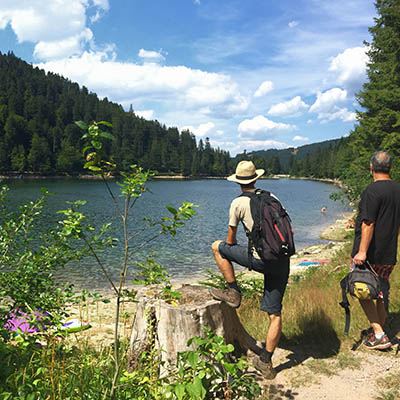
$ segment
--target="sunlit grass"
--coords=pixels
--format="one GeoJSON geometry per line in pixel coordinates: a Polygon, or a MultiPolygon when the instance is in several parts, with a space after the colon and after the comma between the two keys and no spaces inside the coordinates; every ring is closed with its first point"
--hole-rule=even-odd
{"type": "MultiPolygon", "coordinates": [[[[305,346],[312,346],[326,355],[335,355],[341,350],[347,351],[360,336],[360,331],[368,327],[369,323],[357,302],[350,297],[351,323],[349,334],[344,335],[345,315],[344,310],[339,304],[341,296],[340,280],[348,273],[352,243],[348,241],[340,251],[335,254],[329,264],[316,268],[309,269],[301,279],[291,280],[285,295],[283,305],[283,333],[280,346],[301,344],[305,346]]],[[[239,310],[241,319],[247,330],[258,339],[264,341],[267,327],[267,315],[259,309],[259,296],[254,296],[249,299],[245,299],[239,310]]],[[[390,312],[386,329],[392,337],[400,332],[400,317],[398,311],[400,307],[400,269],[396,267],[391,276],[391,297],[390,312]]]]}

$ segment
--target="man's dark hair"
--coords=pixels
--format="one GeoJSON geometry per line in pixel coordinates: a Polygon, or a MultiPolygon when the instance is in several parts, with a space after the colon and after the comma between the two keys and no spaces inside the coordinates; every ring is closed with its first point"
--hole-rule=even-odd
{"type": "Polygon", "coordinates": [[[372,166],[374,171],[377,173],[383,173],[388,174],[390,171],[392,163],[392,159],[390,155],[387,153],[383,151],[377,151],[379,152],[375,152],[371,158],[370,162],[372,166]]]}
{"type": "Polygon", "coordinates": [[[255,187],[255,181],[252,182],[248,184],[240,184],[241,187],[245,189],[250,189],[255,187]]]}

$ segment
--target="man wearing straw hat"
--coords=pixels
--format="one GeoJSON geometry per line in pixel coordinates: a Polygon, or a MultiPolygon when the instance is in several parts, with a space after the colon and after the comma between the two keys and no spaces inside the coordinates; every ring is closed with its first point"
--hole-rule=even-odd
{"type": "MultiPolygon", "coordinates": [[[[273,353],[279,341],[282,329],[282,321],[281,317],[282,301],[289,275],[289,257],[276,261],[266,262],[262,261],[254,248],[252,250],[252,259],[249,260],[248,246],[237,245],[237,231],[240,220],[249,232],[254,225],[250,207],[250,198],[246,196],[239,196],[232,201],[229,213],[228,233],[225,241],[219,240],[213,242],[212,247],[213,254],[217,264],[227,283],[228,288],[224,290],[211,288],[210,293],[214,298],[225,302],[231,307],[238,308],[241,303],[241,292],[236,280],[232,262],[255,270],[264,274],[264,295],[261,301],[261,310],[267,312],[269,319],[269,325],[266,337],[266,347],[253,364],[262,372],[265,378],[270,379],[275,378],[276,374],[271,361],[273,353]]],[[[255,181],[265,173],[263,169],[256,169],[252,161],[241,161],[237,166],[235,174],[228,176],[228,180],[239,184],[242,192],[256,192],[255,181]]]]}

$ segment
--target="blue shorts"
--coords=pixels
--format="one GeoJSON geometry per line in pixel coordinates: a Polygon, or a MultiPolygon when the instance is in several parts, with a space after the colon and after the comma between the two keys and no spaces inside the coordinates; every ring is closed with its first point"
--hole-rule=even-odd
{"type": "MultiPolygon", "coordinates": [[[[281,315],[283,297],[287,285],[290,268],[290,258],[285,258],[278,261],[265,262],[259,259],[253,257],[252,262],[251,269],[264,274],[264,293],[260,307],[263,311],[276,315],[281,315]]],[[[237,245],[229,245],[222,241],[219,245],[219,252],[222,257],[230,261],[245,267],[250,268],[247,246],[237,245]]]]}

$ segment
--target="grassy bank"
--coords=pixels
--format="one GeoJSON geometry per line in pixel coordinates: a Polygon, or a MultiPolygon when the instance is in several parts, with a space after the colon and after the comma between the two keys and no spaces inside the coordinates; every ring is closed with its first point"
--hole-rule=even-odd
{"type": "MultiPolygon", "coordinates": [[[[341,300],[340,280],[348,273],[352,242],[348,240],[340,250],[336,252],[329,263],[317,268],[310,268],[289,284],[283,303],[283,335],[279,346],[287,346],[301,344],[305,346],[311,346],[318,352],[329,354],[336,354],[342,349],[348,349],[359,336],[361,330],[370,326],[357,301],[351,300],[351,325],[349,335],[344,335],[345,312],[339,304],[341,300]]],[[[266,322],[260,325],[260,321],[265,321],[265,314],[258,310],[259,298],[246,299],[239,311],[242,320],[249,332],[259,339],[263,341],[266,329],[266,322]]],[[[391,284],[389,315],[386,329],[392,338],[400,333],[400,268],[395,268],[390,278],[391,284]]]]}

